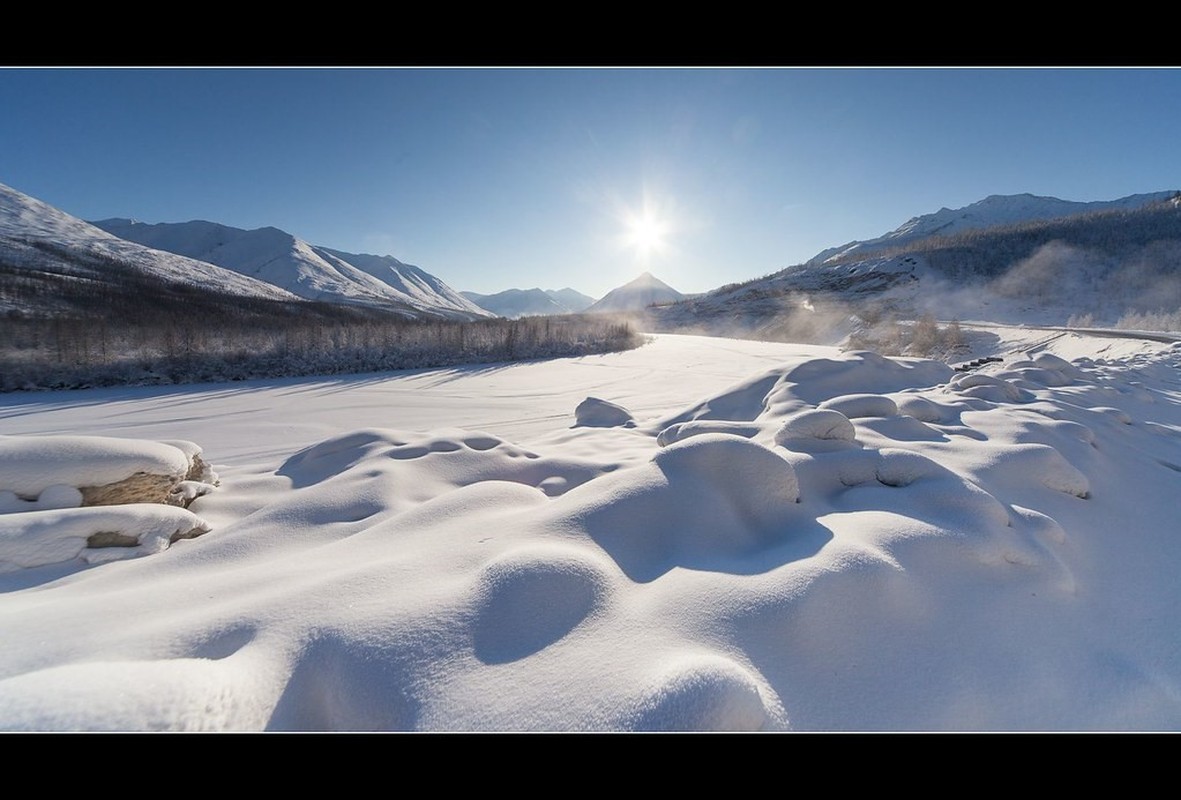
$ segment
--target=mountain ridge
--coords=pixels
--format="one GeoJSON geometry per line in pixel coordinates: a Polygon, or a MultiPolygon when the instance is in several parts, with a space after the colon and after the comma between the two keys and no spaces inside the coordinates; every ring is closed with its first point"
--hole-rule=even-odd
{"type": "Polygon", "coordinates": [[[1067,201],[1060,198],[1023,193],[1011,195],[991,195],[958,209],[941,208],[935,212],[911,218],[897,228],[873,239],[852,241],[845,244],[823,250],[805,263],[810,265],[826,263],[853,255],[864,256],[888,247],[894,247],[931,237],[1025,222],[1060,219],[1103,210],[1131,210],[1178,196],[1177,189],[1158,192],[1135,194],[1112,200],[1090,201],[1067,201]]]}
{"type": "Polygon", "coordinates": [[[268,283],[304,299],[375,306],[403,304],[414,312],[460,318],[485,317],[489,314],[454,291],[446,283],[417,266],[405,264],[393,257],[353,253],[317,246],[272,226],[249,230],[203,220],[180,223],[145,223],[123,218],[110,218],[92,223],[110,234],[151,248],[195,258],[268,283]]]}

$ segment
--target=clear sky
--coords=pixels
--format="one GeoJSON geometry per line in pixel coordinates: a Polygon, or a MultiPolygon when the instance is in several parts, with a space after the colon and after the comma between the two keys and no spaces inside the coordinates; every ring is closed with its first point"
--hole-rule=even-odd
{"type": "Polygon", "coordinates": [[[648,270],[683,292],[696,292],[766,274],[807,259],[826,247],[884,234],[916,215],[967,205],[991,194],[1030,193],[1086,202],[1181,187],[1181,69],[1133,69],[72,69],[0,69],[0,181],[83,219],[129,217],[147,222],[209,220],[241,228],[278,227],[312,243],[350,252],[388,254],[436,274],[457,289],[490,293],[509,288],[574,288],[596,297],[648,270]]]}

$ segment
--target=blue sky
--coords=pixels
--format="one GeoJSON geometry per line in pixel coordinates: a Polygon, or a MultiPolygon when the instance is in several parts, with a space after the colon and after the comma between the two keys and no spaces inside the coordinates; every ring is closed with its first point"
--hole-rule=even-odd
{"type": "Polygon", "coordinates": [[[916,215],[967,205],[991,194],[1030,193],[1086,202],[1181,187],[1181,69],[140,69],[0,69],[0,181],[84,219],[130,217],[151,223],[204,219],[243,228],[275,226],[313,243],[351,252],[387,254],[425,268],[457,288],[489,293],[512,287],[574,288],[597,297],[647,269],[683,292],[703,291],[802,262],[826,247],[883,234],[916,215]],[[646,208],[654,241],[641,247],[633,222],[646,208]]]}

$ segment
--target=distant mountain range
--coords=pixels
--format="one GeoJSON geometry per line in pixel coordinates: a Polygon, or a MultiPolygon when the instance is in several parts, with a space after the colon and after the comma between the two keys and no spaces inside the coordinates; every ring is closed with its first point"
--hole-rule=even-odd
{"type": "Polygon", "coordinates": [[[95,221],[92,225],[123,239],[166,252],[182,255],[222,267],[280,288],[302,298],[326,302],[405,307],[417,314],[466,318],[487,317],[489,313],[467,300],[443,281],[416,266],[405,264],[390,256],[356,254],[315,246],[274,227],[245,230],[206,221],[148,224],[127,219],[117,218],[95,221]]]}
{"type": "Polygon", "coordinates": [[[482,295],[470,292],[460,292],[463,296],[485,309],[500,316],[515,318],[523,316],[577,313],[620,312],[639,312],[650,306],[678,302],[688,297],[649,273],[645,272],[632,281],[616,288],[597,301],[570,288],[555,291],[538,289],[511,289],[492,295],[482,295]]]}
{"type": "Polygon", "coordinates": [[[498,293],[487,295],[466,291],[459,292],[463,297],[480,307],[498,316],[514,319],[525,316],[538,316],[577,313],[585,310],[594,303],[594,299],[570,288],[558,290],[543,290],[539,288],[531,289],[509,289],[498,293]]]}
{"type": "Polygon", "coordinates": [[[574,290],[511,289],[492,295],[456,292],[436,276],[389,256],[354,254],[310,244],[276,228],[245,230],[206,221],[148,224],[115,217],[90,224],[0,183],[0,313],[45,314],[134,307],[141,297],[180,310],[209,301],[227,314],[247,303],[260,315],[266,303],[286,313],[302,313],[310,299],[326,314],[393,314],[408,319],[467,319],[587,312],[642,312],[650,329],[775,338],[803,337],[799,324],[823,304],[833,316],[934,313],[943,318],[1062,322],[1074,312],[1095,313],[1097,321],[1123,312],[1181,305],[1181,193],[1164,191],[1087,204],[1031,195],[992,196],[963,208],[922,215],[881,236],[826,249],[805,263],[690,298],[647,272],[596,301],[574,290]]]}
{"type": "Polygon", "coordinates": [[[236,301],[294,303],[289,313],[295,313],[300,302],[307,300],[410,319],[474,319],[492,316],[427,272],[388,256],[351,254],[312,245],[273,227],[249,231],[209,222],[145,224],[122,218],[88,223],[0,183],[0,312],[47,314],[98,309],[105,302],[127,303],[131,297],[158,298],[161,303],[197,303],[230,309],[236,301]]]}

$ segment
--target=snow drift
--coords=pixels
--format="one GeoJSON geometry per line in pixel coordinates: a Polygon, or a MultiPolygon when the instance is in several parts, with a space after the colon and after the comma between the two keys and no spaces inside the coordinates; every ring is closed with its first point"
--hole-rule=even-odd
{"type": "Polygon", "coordinates": [[[216,455],[223,487],[191,505],[213,530],[146,558],[87,567],[80,563],[19,569],[0,576],[0,728],[19,730],[781,730],[1175,729],[1181,726],[1177,568],[1181,550],[1172,504],[1181,467],[1180,351],[1156,344],[1117,352],[1114,340],[1090,340],[1091,357],[1036,353],[959,378],[944,364],[811,347],[662,336],[639,351],[534,364],[193,389],[184,421],[168,411],[156,389],[5,399],[0,416],[19,439],[52,429],[102,432],[133,412],[141,436],[196,436],[216,455]],[[593,390],[590,418],[623,408],[635,424],[576,424],[576,410],[593,390]],[[113,622],[103,596],[137,610],[133,621],[113,622]]]}

